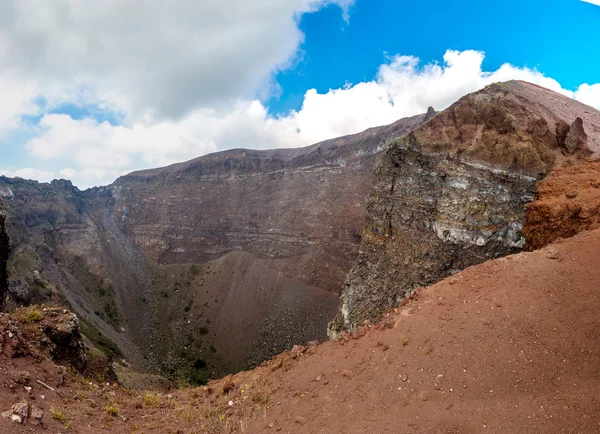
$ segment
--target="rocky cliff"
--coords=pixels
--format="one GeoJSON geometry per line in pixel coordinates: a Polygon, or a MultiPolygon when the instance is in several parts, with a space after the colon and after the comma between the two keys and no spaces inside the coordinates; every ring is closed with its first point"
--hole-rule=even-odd
{"type": "Polygon", "coordinates": [[[553,170],[544,180],[538,183],[533,201],[527,207],[527,211],[523,229],[526,250],[535,250],[543,247],[559,238],[569,238],[582,231],[600,228],[600,161],[596,160],[553,170]]]}
{"type": "Polygon", "coordinates": [[[570,164],[600,151],[600,113],[589,107],[537,86],[521,82],[509,82],[492,85],[466,96],[413,131],[393,143],[376,167],[374,186],[368,203],[366,220],[358,260],[345,282],[340,311],[329,327],[329,336],[334,337],[342,330],[355,328],[366,320],[377,320],[382,313],[398,304],[417,287],[429,285],[466,267],[521,250],[525,241],[521,232],[526,206],[533,197],[536,182],[556,166],[570,164]]]}
{"type": "Polygon", "coordinates": [[[122,177],[110,186],[80,191],[64,180],[48,184],[0,177],[0,194],[5,198],[14,248],[9,262],[11,303],[17,306],[62,299],[82,318],[82,329],[112,351],[114,341],[131,362],[142,367],[174,377],[184,371],[192,381],[200,381],[261,362],[291,346],[325,338],[326,325],[338,309],[340,288],[357,255],[374,161],[392,141],[421,124],[427,115],[421,115],[351,136],[330,140],[306,148],[263,151],[240,149],[214,154],[164,168],[138,172],[122,177]]]}
{"type": "Polygon", "coordinates": [[[5,216],[2,205],[2,201],[0,199],[0,312],[4,312],[8,290],[7,263],[9,255],[9,240],[7,232],[6,234],[5,221],[5,216]]]}

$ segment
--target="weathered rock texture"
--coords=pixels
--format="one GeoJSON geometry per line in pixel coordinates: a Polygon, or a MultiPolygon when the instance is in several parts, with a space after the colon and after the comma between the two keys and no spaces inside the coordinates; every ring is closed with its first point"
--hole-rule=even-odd
{"type": "Polygon", "coordinates": [[[5,216],[2,205],[2,201],[0,199],[0,312],[4,312],[6,305],[6,298],[8,291],[7,263],[9,255],[9,240],[7,232],[6,234],[5,221],[5,216]]]}
{"type": "Polygon", "coordinates": [[[82,319],[82,327],[92,336],[102,335],[117,343],[129,360],[153,371],[174,376],[187,369],[195,382],[253,365],[296,344],[325,338],[326,326],[338,309],[340,288],[358,253],[366,203],[372,183],[372,169],[375,159],[394,140],[424,122],[424,114],[358,134],[326,141],[306,148],[262,151],[238,149],[214,154],[164,168],[131,173],[109,186],[80,191],[64,180],[46,184],[0,177],[0,195],[5,198],[14,248],[9,264],[11,302],[17,306],[64,298],[82,319]]]}
{"type": "Polygon", "coordinates": [[[526,241],[525,250],[534,250],[543,247],[559,238],[567,238],[573,236],[582,231],[600,228],[600,161],[588,161],[573,166],[554,169],[545,179],[538,183],[533,201],[527,207],[527,212],[523,227],[523,235],[526,241]]]}
{"type": "Polygon", "coordinates": [[[18,309],[12,314],[0,314],[0,340],[1,354],[8,358],[13,358],[29,356],[39,360],[44,359],[49,359],[56,363],[64,364],[80,372],[85,371],[87,364],[87,359],[84,342],[82,337],[78,319],[76,315],[62,307],[52,306],[33,306],[18,309]]]}
{"type": "Polygon", "coordinates": [[[348,276],[342,294],[342,305],[336,318],[330,323],[329,335],[334,338],[341,330],[354,328],[367,320],[377,320],[382,313],[396,305],[416,287],[429,285],[468,266],[521,250],[525,241],[521,233],[526,204],[532,199],[536,182],[555,166],[576,162],[600,150],[600,114],[594,109],[542,88],[524,82],[510,82],[492,85],[466,96],[412,132],[393,143],[377,165],[374,186],[368,205],[362,243],[357,263],[348,276]]]}

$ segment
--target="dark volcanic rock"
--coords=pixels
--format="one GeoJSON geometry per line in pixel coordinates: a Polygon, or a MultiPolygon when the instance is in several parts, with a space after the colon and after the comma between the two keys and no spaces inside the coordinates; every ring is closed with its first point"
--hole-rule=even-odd
{"type": "MultiPolygon", "coordinates": [[[[580,118],[573,113],[587,113],[593,109],[541,88],[521,82],[509,82],[493,85],[465,97],[392,145],[376,168],[374,187],[369,200],[363,238],[357,263],[348,276],[341,296],[342,304],[340,311],[329,327],[329,335],[334,338],[341,330],[355,328],[366,320],[377,320],[382,313],[395,306],[417,287],[431,284],[466,267],[500,256],[521,250],[525,244],[521,232],[526,206],[532,199],[536,182],[556,165],[575,161],[591,154],[580,118]],[[565,122],[563,115],[552,112],[556,96],[564,107],[568,103],[579,109],[571,113],[572,127],[554,127],[565,122]]],[[[597,111],[591,119],[599,120],[597,111]]]]}
{"type": "Polygon", "coordinates": [[[6,234],[5,221],[5,215],[2,206],[2,202],[0,199],[0,312],[4,312],[6,304],[6,298],[8,291],[7,263],[9,255],[9,240],[7,232],[6,234]]]}

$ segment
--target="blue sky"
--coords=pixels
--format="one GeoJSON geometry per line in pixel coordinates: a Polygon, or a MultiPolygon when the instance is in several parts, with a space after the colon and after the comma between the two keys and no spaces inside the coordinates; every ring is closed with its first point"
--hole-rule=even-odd
{"type": "Polygon", "coordinates": [[[307,37],[303,45],[304,59],[296,67],[278,74],[277,79],[285,93],[279,101],[268,101],[273,112],[300,108],[305,90],[314,87],[320,92],[339,87],[346,82],[354,83],[372,79],[387,55],[408,54],[417,56],[425,62],[440,61],[446,50],[480,50],[486,53],[483,69],[494,70],[504,63],[536,68],[559,81],[565,88],[574,89],[582,83],[595,83],[600,81],[600,7],[576,0],[506,0],[499,2],[464,0],[460,2],[436,1],[423,2],[390,0],[357,0],[351,10],[350,23],[346,24],[334,6],[330,6],[317,13],[304,15],[300,27],[307,37]]]}
{"type": "Polygon", "coordinates": [[[75,0],[70,4],[42,3],[32,6],[18,0],[7,0],[0,4],[0,35],[6,43],[0,54],[0,174],[46,180],[59,177],[72,179],[81,188],[109,183],[128,171],[167,164],[234,147],[267,148],[301,146],[335,136],[352,133],[424,111],[429,104],[441,110],[464,94],[494,81],[517,78],[532,81],[600,108],[600,6],[576,0],[482,2],[469,0],[449,5],[447,1],[413,2],[381,0],[225,0],[209,6],[203,2],[142,0],[113,4],[95,0],[75,0]]]}

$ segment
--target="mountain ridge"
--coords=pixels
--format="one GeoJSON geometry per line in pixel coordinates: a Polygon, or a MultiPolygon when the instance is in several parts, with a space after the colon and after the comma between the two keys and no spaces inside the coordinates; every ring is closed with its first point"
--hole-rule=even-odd
{"type": "Polygon", "coordinates": [[[17,305],[64,298],[88,325],[119,345],[128,360],[140,367],[172,377],[185,370],[200,381],[251,366],[296,344],[325,338],[326,325],[339,303],[336,294],[356,254],[373,162],[389,142],[424,120],[425,114],[357,134],[327,141],[300,149],[267,151],[233,150],[208,155],[167,167],[128,174],[109,186],[80,190],[67,181],[56,180],[47,184],[0,177],[0,192],[8,199],[9,231],[14,232],[15,248],[11,258],[11,297],[17,305]]]}

